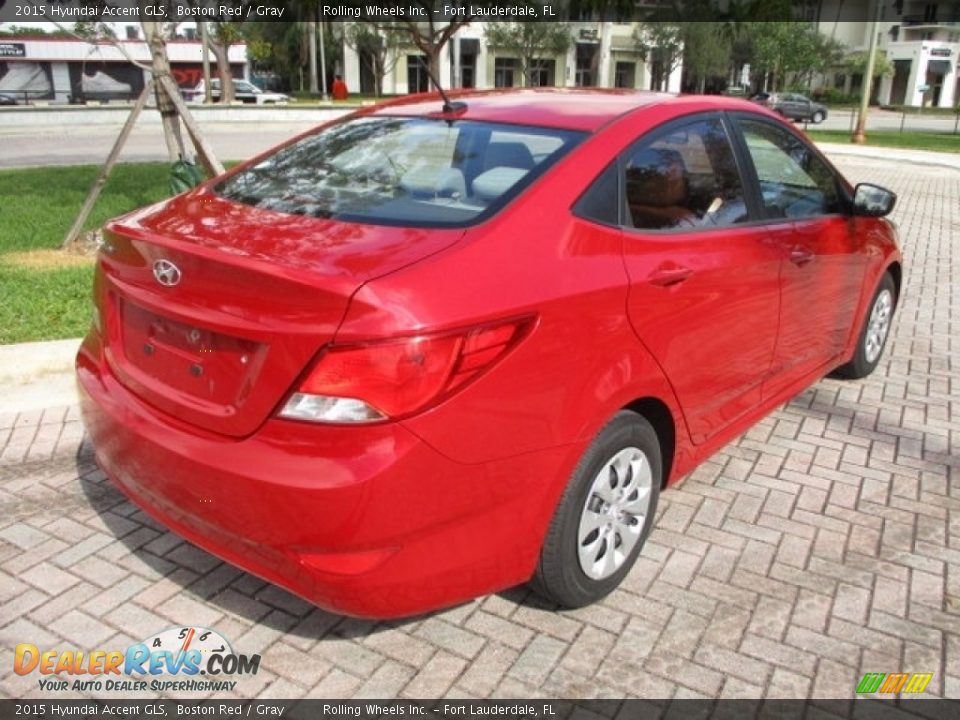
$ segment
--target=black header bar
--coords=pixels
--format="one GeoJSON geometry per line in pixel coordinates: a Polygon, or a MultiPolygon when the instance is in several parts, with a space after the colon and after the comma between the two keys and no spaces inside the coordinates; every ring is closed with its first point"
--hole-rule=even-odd
{"type": "MultiPolygon", "coordinates": [[[[636,2],[581,0],[328,0],[317,0],[315,17],[308,17],[310,3],[293,0],[0,0],[0,22],[14,24],[29,22],[138,22],[142,21],[183,22],[202,20],[221,22],[278,22],[314,19],[327,22],[370,21],[386,23],[393,22],[509,21],[610,22],[651,21],[677,22],[721,20],[742,21],[745,17],[752,21],[864,22],[871,19],[872,0],[846,0],[837,9],[818,0],[757,0],[734,3],[729,0],[643,0],[636,2]]],[[[956,22],[960,17],[960,0],[941,0],[937,6],[937,21],[956,22]]],[[[897,22],[905,7],[891,0],[881,0],[882,19],[897,22]]]]}

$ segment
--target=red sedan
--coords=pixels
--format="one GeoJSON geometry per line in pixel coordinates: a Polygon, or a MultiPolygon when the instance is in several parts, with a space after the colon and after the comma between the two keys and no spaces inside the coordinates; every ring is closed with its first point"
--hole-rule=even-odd
{"type": "Polygon", "coordinates": [[[563,607],[583,606],[611,592],[629,572],[653,523],[659,492],[776,407],[831,371],[860,379],[879,363],[901,287],[902,271],[895,229],[885,218],[896,196],[874,185],[851,186],[805,137],[765,108],[737,99],[606,92],[531,90],[464,95],[454,104],[423,95],[367,109],[295,139],[187,193],[109,223],[96,268],[94,323],[76,359],[84,419],[102,468],[125,493],[167,527],[224,559],[338,613],[379,617],[418,613],[526,582],[563,607]]]}

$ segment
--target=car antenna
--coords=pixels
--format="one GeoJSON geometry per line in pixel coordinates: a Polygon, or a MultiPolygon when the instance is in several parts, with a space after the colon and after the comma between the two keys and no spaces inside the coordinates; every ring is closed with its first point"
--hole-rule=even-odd
{"type": "Polygon", "coordinates": [[[434,85],[443,99],[442,112],[445,114],[454,114],[464,112],[468,107],[466,102],[460,101],[451,101],[449,97],[436,76],[427,63],[420,56],[419,61],[423,66],[434,85]]]}

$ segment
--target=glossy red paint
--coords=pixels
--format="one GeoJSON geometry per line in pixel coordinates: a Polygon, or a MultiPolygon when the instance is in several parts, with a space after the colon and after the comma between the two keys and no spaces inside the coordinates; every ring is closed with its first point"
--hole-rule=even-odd
{"type": "MultiPolygon", "coordinates": [[[[852,357],[862,319],[883,273],[901,262],[893,228],[885,219],[838,216],[675,234],[643,233],[581,219],[571,210],[587,186],[636,139],[676,118],[727,111],[780,120],[755,104],[731,99],[627,94],[531,91],[470,95],[464,119],[579,129],[590,135],[492,218],[464,228],[433,229],[378,226],[281,214],[225,201],[208,186],[110,223],[98,261],[95,292],[98,317],[76,358],[83,416],[102,468],[130,497],[158,520],[213,553],[334,612],[376,617],[410,615],[523,583],[531,577],[559,497],[591,439],[621,408],[657,409],[667,482],[673,482],[773,408],[852,357]],[[323,349],[479,326],[510,318],[533,318],[526,335],[491,367],[440,401],[398,421],[353,426],[312,424],[277,416],[323,349]],[[179,265],[183,280],[174,287],[160,287],[150,268],[161,257],[179,265]]],[[[364,115],[437,115],[437,99],[420,97],[363,111],[364,115]]]]}

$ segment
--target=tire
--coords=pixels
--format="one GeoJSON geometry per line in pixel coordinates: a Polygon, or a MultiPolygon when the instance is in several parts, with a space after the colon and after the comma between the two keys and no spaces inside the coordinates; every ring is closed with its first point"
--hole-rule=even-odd
{"type": "Polygon", "coordinates": [[[536,572],[531,582],[532,588],[543,597],[567,608],[581,607],[595,602],[608,594],[618,586],[633,566],[652,527],[662,479],[662,465],[660,445],[656,432],[647,420],[633,412],[621,411],[602,429],[581,458],[560,500],[548,530],[536,572]]]}
{"type": "Polygon", "coordinates": [[[834,374],[847,379],[859,379],[869,376],[879,364],[888,336],[897,301],[896,288],[890,273],[885,273],[880,282],[863,320],[854,356],[851,361],[837,369],[834,374]]]}
{"type": "Polygon", "coordinates": [[[815,124],[819,124],[825,120],[826,116],[824,112],[819,110],[812,114],[811,120],[815,124]]]}

